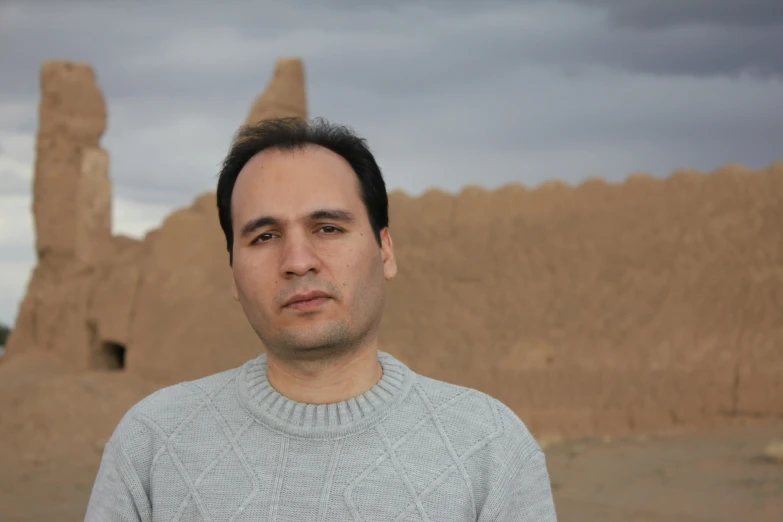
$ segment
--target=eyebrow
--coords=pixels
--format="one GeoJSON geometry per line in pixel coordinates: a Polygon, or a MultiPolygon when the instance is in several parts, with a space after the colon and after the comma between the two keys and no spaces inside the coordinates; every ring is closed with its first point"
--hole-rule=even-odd
{"type": "MultiPolygon", "coordinates": [[[[355,216],[350,212],[344,210],[334,209],[320,209],[312,212],[307,216],[309,220],[323,220],[325,219],[350,223],[356,220],[355,216]]],[[[260,216],[249,221],[242,226],[240,233],[240,237],[246,237],[261,228],[269,226],[279,226],[282,221],[272,216],[260,216]]]]}

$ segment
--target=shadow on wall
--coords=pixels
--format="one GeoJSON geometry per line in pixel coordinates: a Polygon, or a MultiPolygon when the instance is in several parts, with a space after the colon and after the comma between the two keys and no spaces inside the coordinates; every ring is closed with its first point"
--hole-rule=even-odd
{"type": "Polygon", "coordinates": [[[0,358],[2,358],[5,353],[5,348],[6,344],[12,330],[7,325],[0,323],[0,358]]]}
{"type": "Polygon", "coordinates": [[[109,341],[105,341],[100,344],[98,356],[98,367],[108,370],[119,371],[125,369],[125,358],[126,348],[122,344],[109,341]]]}

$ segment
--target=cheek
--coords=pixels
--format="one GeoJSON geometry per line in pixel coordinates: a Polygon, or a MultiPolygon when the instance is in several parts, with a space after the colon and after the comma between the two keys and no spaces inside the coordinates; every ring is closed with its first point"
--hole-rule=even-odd
{"type": "Polygon", "coordinates": [[[269,270],[262,267],[255,261],[244,259],[234,263],[234,276],[238,286],[239,291],[248,298],[254,301],[258,301],[263,300],[275,283],[272,277],[269,276],[269,270]]]}
{"type": "Polygon", "coordinates": [[[340,283],[341,288],[346,288],[353,287],[355,292],[361,293],[363,289],[369,289],[367,285],[374,286],[376,279],[379,277],[383,278],[383,270],[381,257],[374,250],[354,248],[346,250],[340,254],[339,258],[335,258],[333,266],[335,266],[338,273],[334,274],[340,283]]]}

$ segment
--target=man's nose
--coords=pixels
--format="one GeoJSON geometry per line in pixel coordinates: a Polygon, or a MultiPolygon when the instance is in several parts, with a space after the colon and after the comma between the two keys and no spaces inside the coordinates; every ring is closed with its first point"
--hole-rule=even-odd
{"type": "Polygon", "coordinates": [[[288,277],[295,275],[300,276],[306,275],[310,271],[318,271],[320,267],[320,261],[314,248],[312,237],[305,232],[288,233],[283,239],[283,248],[280,269],[283,276],[288,277]]]}

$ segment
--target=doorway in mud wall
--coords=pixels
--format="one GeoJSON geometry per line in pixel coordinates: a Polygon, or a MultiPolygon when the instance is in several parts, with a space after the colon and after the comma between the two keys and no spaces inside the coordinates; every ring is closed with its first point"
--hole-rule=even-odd
{"type": "Polygon", "coordinates": [[[103,369],[117,371],[122,371],[125,367],[125,359],[126,349],[124,345],[109,341],[105,341],[101,343],[98,355],[99,357],[99,364],[103,369]]]}

